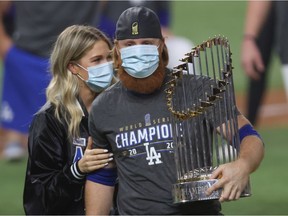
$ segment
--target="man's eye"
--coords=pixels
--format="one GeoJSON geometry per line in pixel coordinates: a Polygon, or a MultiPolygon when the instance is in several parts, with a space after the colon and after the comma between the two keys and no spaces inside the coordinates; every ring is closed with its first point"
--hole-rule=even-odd
{"type": "Polygon", "coordinates": [[[142,44],[147,45],[151,45],[153,43],[149,42],[145,42],[142,44]]]}

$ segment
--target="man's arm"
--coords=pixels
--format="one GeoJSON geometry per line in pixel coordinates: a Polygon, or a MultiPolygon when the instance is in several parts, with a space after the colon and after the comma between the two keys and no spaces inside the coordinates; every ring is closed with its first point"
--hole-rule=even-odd
{"type": "Polygon", "coordinates": [[[86,215],[109,215],[113,205],[114,187],[116,180],[117,176],[115,168],[116,166],[114,162],[110,162],[106,167],[99,171],[94,173],[89,174],[86,179],[85,190],[85,201],[86,215]]]}
{"type": "Polygon", "coordinates": [[[248,35],[256,38],[258,35],[263,25],[266,20],[270,10],[272,2],[270,1],[259,1],[250,0],[248,3],[247,7],[245,23],[244,28],[244,35],[248,35]]]}
{"type": "Polygon", "coordinates": [[[248,2],[245,21],[244,28],[244,34],[242,43],[241,58],[241,63],[246,75],[255,80],[260,78],[259,72],[264,71],[265,67],[259,49],[256,44],[256,40],[267,18],[271,8],[272,1],[258,1],[250,0],[248,2]]]}
{"type": "Polygon", "coordinates": [[[0,58],[3,59],[6,54],[8,50],[12,45],[12,41],[11,39],[6,32],[4,26],[3,19],[4,15],[9,9],[11,5],[11,2],[9,1],[0,1],[0,58]]]}
{"type": "Polygon", "coordinates": [[[104,185],[87,180],[86,182],[85,189],[85,199],[86,215],[109,215],[110,209],[111,211],[113,201],[114,187],[104,185]]]}
{"type": "MultiPolygon", "coordinates": [[[[211,179],[215,179],[219,178],[219,181],[212,186],[207,190],[207,195],[210,195],[213,191],[218,189],[223,188],[223,190],[219,201],[237,200],[240,196],[242,192],[247,184],[249,179],[249,175],[256,170],[259,166],[264,156],[264,147],[263,143],[261,139],[258,135],[254,134],[249,135],[249,130],[242,140],[240,146],[240,150],[238,159],[233,162],[221,165],[215,170],[211,176],[211,179]]],[[[242,115],[238,115],[238,127],[240,131],[243,126],[252,126],[249,121],[242,115]]]]}
{"type": "MultiPolygon", "coordinates": [[[[250,173],[254,172],[257,169],[261,162],[264,156],[264,144],[262,140],[259,136],[252,135],[244,137],[240,145],[240,149],[239,158],[238,160],[245,160],[248,166],[247,168],[249,172],[250,173]]],[[[238,118],[238,128],[239,130],[244,126],[248,124],[251,125],[249,121],[243,115],[239,115],[238,118]]]]}

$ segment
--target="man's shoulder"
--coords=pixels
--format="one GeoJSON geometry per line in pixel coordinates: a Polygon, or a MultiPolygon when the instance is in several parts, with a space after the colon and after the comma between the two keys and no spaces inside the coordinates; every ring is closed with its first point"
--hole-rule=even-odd
{"type": "Polygon", "coordinates": [[[102,92],[100,94],[97,98],[101,98],[109,96],[110,97],[112,96],[113,98],[113,95],[119,93],[119,91],[122,87],[122,85],[120,81],[118,81],[106,89],[102,92]]]}
{"type": "Polygon", "coordinates": [[[93,103],[93,105],[108,104],[110,100],[111,101],[115,100],[115,98],[118,98],[121,91],[122,86],[120,81],[117,82],[106,89],[98,95],[95,99],[93,103]]]}

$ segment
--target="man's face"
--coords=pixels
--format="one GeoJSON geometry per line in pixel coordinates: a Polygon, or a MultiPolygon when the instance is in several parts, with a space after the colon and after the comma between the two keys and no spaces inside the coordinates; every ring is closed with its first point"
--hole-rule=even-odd
{"type": "Polygon", "coordinates": [[[165,67],[163,63],[163,61],[161,57],[161,53],[163,52],[163,42],[161,39],[151,38],[142,38],[140,39],[130,39],[120,40],[116,42],[116,50],[118,58],[117,57],[118,61],[116,64],[119,66],[118,71],[119,78],[127,89],[140,93],[151,93],[160,88],[164,79],[165,75],[165,67]],[[120,50],[123,48],[134,46],[136,45],[154,45],[158,47],[159,57],[159,65],[155,72],[151,75],[145,78],[136,78],[129,75],[121,65],[122,64],[120,50]]]}

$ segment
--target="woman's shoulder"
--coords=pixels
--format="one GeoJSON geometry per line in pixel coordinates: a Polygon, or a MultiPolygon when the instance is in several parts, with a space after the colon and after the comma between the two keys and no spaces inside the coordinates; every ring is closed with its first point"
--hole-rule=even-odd
{"type": "Polygon", "coordinates": [[[55,113],[55,107],[49,103],[47,103],[35,114],[33,119],[31,125],[38,128],[39,129],[45,127],[49,127],[49,125],[58,125],[62,123],[56,118],[55,113]]]}
{"type": "Polygon", "coordinates": [[[35,115],[35,118],[43,118],[48,117],[53,118],[55,112],[55,108],[51,103],[47,103],[43,105],[40,109],[35,115]]]}

